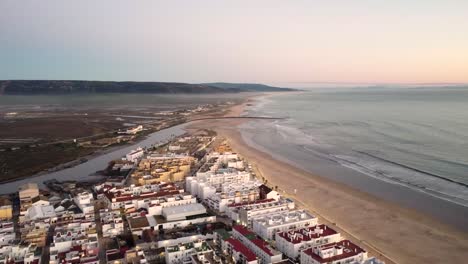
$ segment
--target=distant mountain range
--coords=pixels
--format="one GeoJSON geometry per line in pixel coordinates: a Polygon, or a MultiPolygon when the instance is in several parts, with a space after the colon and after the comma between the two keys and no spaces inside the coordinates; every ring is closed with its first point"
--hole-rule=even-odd
{"type": "Polygon", "coordinates": [[[6,80],[0,82],[0,94],[19,95],[47,95],[99,93],[149,93],[172,94],[186,93],[191,94],[226,93],[251,92],[274,91],[290,91],[294,89],[280,88],[259,84],[214,83],[198,84],[159,82],[124,82],[102,81],[78,81],[56,80],[6,80]]]}

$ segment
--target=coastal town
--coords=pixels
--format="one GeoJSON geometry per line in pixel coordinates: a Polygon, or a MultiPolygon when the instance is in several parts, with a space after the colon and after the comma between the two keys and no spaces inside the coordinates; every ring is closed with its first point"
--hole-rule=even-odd
{"type": "Polygon", "coordinates": [[[14,193],[0,197],[0,264],[79,263],[109,263],[118,264],[141,263],[192,264],[207,263],[246,263],[250,264],[285,263],[383,264],[384,262],[373,256],[351,239],[337,231],[334,226],[321,223],[320,219],[280,191],[278,186],[271,186],[241,154],[234,151],[227,140],[218,136],[212,130],[199,130],[186,133],[162,144],[156,144],[149,148],[136,148],[120,159],[111,161],[107,168],[101,168],[103,177],[97,182],[49,181],[44,186],[31,182],[23,185],[14,193]]]}

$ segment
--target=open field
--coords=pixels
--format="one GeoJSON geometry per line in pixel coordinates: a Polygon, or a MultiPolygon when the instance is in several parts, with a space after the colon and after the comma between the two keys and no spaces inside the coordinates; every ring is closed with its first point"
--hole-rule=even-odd
{"type": "Polygon", "coordinates": [[[132,94],[126,95],[114,94],[112,95],[44,96],[0,96],[0,181],[6,181],[29,176],[39,172],[53,168],[58,169],[84,161],[79,159],[111,146],[139,140],[150,133],[166,127],[181,123],[194,118],[222,115],[226,106],[239,102],[245,98],[246,94],[193,96],[179,95],[140,95],[132,94]],[[136,135],[119,135],[116,131],[128,129],[142,124],[144,130],[136,135]],[[72,164],[62,164],[71,162],[72,164]]]}

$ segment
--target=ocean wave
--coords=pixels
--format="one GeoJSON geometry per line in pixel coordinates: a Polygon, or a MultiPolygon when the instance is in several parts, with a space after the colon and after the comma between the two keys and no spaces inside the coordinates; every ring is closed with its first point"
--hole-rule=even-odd
{"type": "Polygon", "coordinates": [[[435,174],[426,172],[406,165],[395,162],[364,152],[355,152],[354,156],[346,155],[330,155],[330,157],[341,165],[360,172],[377,179],[387,182],[402,185],[416,190],[421,191],[445,200],[456,203],[463,206],[468,207],[468,185],[435,174]]]}
{"type": "Polygon", "coordinates": [[[273,124],[276,131],[282,138],[291,141],[296,144],[309,144],[318,145],[318,143],[315,138],[311,135],[306,133],[302,130],[293,126],[285,125],[278,123],[280,122],[275,122],[271,124],[273,124]]]}

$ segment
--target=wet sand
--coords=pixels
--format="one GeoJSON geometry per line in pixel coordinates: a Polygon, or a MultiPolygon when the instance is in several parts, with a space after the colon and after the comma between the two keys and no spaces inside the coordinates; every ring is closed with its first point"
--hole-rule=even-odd
{"type": "MultiPolygon", "coordinates": [[[[227,138],[234,150],[249,160],[257,171],[259,178],[264,177],[270,186],[278,186],[284,195],[295,199],[299,205],[308,209],[317,215],[322,223],[326,223],[337,229],[345,236],[364,247],[371,255],[376,256],[388,263],[465,263],[468,258],[468,234],[435,220],[427,215],[400,206],[325,178],[315,175],[274,158],[269,154],[254,148],[246,144],[237,128],[245,120],[226,120],[193,121],[190,128],[207,128],[215,130],[219,135],[227,138]],[[293,193],[297,188],[297,194],[293,193]]],[[[231,109],[230,116],[241,115],[245,104],[236,106],[231,109]]]]}

